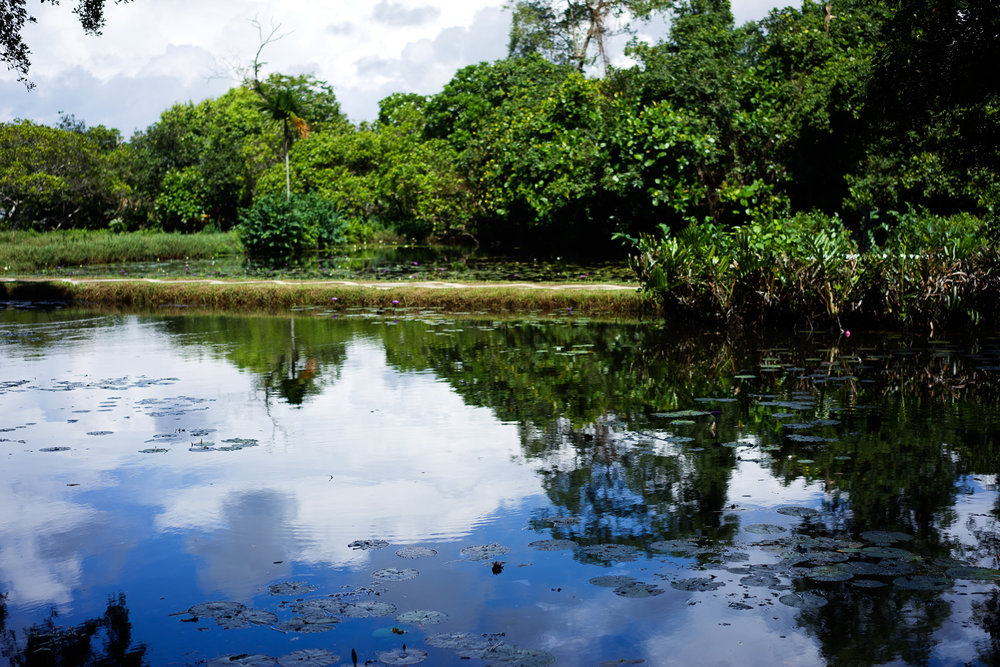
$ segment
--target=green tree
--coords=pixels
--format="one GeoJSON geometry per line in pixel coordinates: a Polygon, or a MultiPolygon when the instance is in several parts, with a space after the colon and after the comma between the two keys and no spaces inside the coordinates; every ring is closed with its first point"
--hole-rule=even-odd
{"type": "Polygon", "coordinates": [[[105,151],[85,134],[38,125],[27,121],[0,124],[0,226],[15,229],[24,228],[53,229],[66,227],[103,228],[115,215],[129,191],[122,179],[112,154],[105,151]]]}

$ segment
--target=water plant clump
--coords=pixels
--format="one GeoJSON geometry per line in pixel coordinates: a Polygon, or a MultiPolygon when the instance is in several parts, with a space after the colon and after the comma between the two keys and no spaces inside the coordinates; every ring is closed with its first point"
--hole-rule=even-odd
{"type": "Polygon", "coordinates": [[[496,543],[492,543],[484,545],[473,545],[461,549],[461,553],[467,560],[478,561],[492,560],[510,552],[510,547],[496,543]]]}

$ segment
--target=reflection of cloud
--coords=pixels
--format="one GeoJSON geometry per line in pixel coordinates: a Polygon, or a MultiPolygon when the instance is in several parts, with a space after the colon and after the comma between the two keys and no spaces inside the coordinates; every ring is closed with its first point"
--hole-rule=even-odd
{"type": "Polygon", "coordinates": [[[221,507],[220,529],[207,534],[191,533],[186,541],[190,553],[199,556],[206,565],[197,572],[202,591],[221,592],[231,599],[249,599],[259,585],[290,569],[289,557],[301,548],[291,524],[295,513],[295,497],[268,490],[251,490],[241,493],[231,493],[221,507]]]}
{"type": "Polygon", "coordinates": [[[284,438],[269,452],[264,448],[246,449],[214,466],[210,484],[195,484],[168,495],[156,525],[162,530],[230,532],[232,519],[246,503],[243,496],[259,494],[289,499],[283,506],[294,510],[280,519],[285,529],[257,536],[272,543],[257,542],[257,549],[301,561],[336,565],[359,564],[367,555],[347,547],[353,540],[377,537],[399,544],[430,540],[450,540],[465,535],[492,516],[500,507],[539,492],[537,479],[531,471],[511,461],[519,449],[515,428],[498,423],[488,409],[468,407],[449,386],[427,373],[399,374],[386,365],[383,351],[369,342],[350,343],[339,381],[315,400],[294,410],[281,404],[271,407],[284,438]]]}

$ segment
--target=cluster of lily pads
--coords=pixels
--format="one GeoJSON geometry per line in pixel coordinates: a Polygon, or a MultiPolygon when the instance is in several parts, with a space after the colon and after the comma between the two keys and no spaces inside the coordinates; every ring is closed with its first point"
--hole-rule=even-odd
{"type": "MultiPolygon", "coordinates": [[[[225,630],[264,625],[283,633],[310,634],[326,632],[351,619],[390,617],[401,626],[422,629],[442,623],[449,618],[445,612],[427,609],[414,609],[400,612],[395,604],[379,598],[389,591],[384,585],[416,578],[420,572],[414,567],[386,567],[371,572],[372,584],[310,598],[317,588],[305,581],[286,581],[268,585],[268,592],[274,596],[286,596],[294,599],[279,602],[276,611],[255,609],[234,601],[216,601],[201,603],[173,614],[187,617],[181,622],[195,622],[209,618],[225,630]],[[283,619],[278,612],[291,611],[293,615],[283,619]]],[[[540,667],[554,662],[553,656],[545,651],[521,648],[506,641],[504,633],[474,635],[462,632],[428,634],[424,639],[430,647],[454,650],[462,659],[477,659],[497,667],[540,667]]],[[[339,664],[340,656],[324,649],[308,649],[277,657],[260,654],[241,654],[221,656],[209,661],[208,665],[241,665],[248,667],[303,665],[314,667],[339,664]]],[[[376,661],[388,665],[414,665],[429,659],[428,651],[403,644],[400,648],[376,652],[376,661]]],[[[489,561],[510,551],[509,547],[496,543],[467,546],[460,551],[465,560],[477,562],[489,561]]],[[[395,552],[397,557],[409,560],[435,557],[439,552],[431,547],[405,546],[395,552]]],[[[352,541],[348,546],[358,550],[376,550],[391,546],[386,540],[369,539],[352,541]]],[[[352,648],[352,663],[358,664],[357,652],[352,648]]],[[[410,631],[393,627],[393,633],[406,634],[410,631]]]]}

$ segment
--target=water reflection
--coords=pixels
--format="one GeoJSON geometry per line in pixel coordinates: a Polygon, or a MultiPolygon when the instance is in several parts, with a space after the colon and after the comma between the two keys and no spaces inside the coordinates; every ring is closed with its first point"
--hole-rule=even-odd
{"type": "MultiPolygon", "coordinates": [[[[0,485],[0,503],[18,509],[0,522],[0,577],[11,612],[8,628],[39,623],[50,606],[69,618],[95,618],[105,594],[124,589],[156,602],[131,610],[153,656],[172,660],[161,626],[168,614],[213,599],[229,599],[281,615],[293,613],[267,594],[267,584],[300,577],[328,596],[347,589],[352,595],[447,612],[443,631],[499,632],[570,664],[641,658],[653,663],[854,664],[989,661],[996,651],[997,455],[999,355],[996,346],[918,345],[902,340],[790,340],[759,346],[705,335],[669,335],[655,325],[465,321],[416,314],[389,321],[341,311],[339,318],[121,317],[7,313],[0,331],[2,414],[0,436],[9,474],[0,485]],[[653,596],[640,600],[587,582],[608,573],[640,581],[653,596]],[[462,546],[503,543],[502,573],[462,557],[462,546]],[[413,566],[421,574],[412,581],[372,583],[372,570],[413,566]],[[441,556],[413,564],[394,554],[399,545],[433,546],[441,556]],[[348,545],[365,538],[384,538],[392,547],[359,551],[348,545]],[[531,543],[549,538],[576,543],[548,553],[531,543]]],[[[238,633],[252,633],[263,650],[279,656],[289,639],[268,629],[231,631],[205,627],[183,635],[203,658],[241,651],[238,633]]],[[[372,634],[388,620],[342,622],[334,639],[300,638],[317,646],[364,647],[372,657],[395,636],[372,634]]],[[[432,630],[410,627],[412,647],[432,630]]]]}

